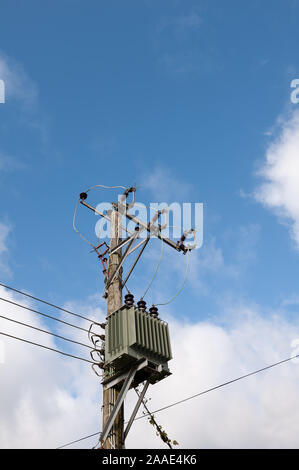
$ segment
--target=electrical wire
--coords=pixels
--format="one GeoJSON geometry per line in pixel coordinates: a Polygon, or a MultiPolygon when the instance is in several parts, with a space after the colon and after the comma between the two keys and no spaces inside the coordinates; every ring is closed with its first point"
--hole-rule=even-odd
{"type": "Polygon", "coordinates": [[[122,189],[126,190],[127,188],[121,185],[113,186],[98,185],[100,184],[96,185],[95,185],[91,187],[85,191],[86,193],[93,189],[97,187],[100,187],[104,189],[122,189]]]}
{"type": "Polygon", "coordinates": [[[164,247],[164,243],[162,239],[161,240],[161,247],[160,256],[154,273],[151,280],[148,285],[148,286],[145,291],[141,298],[142,299],[143,299],[149,290],[157,274],[163,257],[164,247]]]}
{"type": "MultiPolygon", "coordinates": [[[[173,297],[168,301],[164,303],[155,304],[153,305],[160,306],[167,305],[176,299],[176,297],[180,294],[184,287],[188,277],[189,273],[189,254],[190,250],[187,250],[187,258],[186,269],[184,279],[182,284],[180,288],[174,297],[173,297]]],[[[161,232],[161,251],[159,260],[152,278],[149,284],[141,298],[142,299],[144,298],[151,286],[158,272],[163,256],[164,245],[163,240],[163,236],[161,232]]],[[[168,226],[168,228],[173,228],[178,227],[174,225],[170,225],[172,226],[168,226]]],[[[153,208],[153,209],[157,211],[157,210],[153,208]]],[[[152,208],[151,206],[148,207],[152,208]]],[[[137,205],[139,205],[138,202],[137,205]]]]}
{"type": "Polygon", "coordinates": [[[82,234],[78,229],[76,226],[76,218],[78,209],[79,201],[80,203],[80,198],[79,198],[76,203],[76,204],[73,216],[73,228],[76,233],[86,242],[95,249],[96,249],[96,246],[92,243],[85,237],[82,234]]]}
{"type": "MultiPolygon", "coordinates": [[[[290,361],[294,359],[299,358],[299,354],[292,356],[282,360],[259,369],[249,373],[243,375],[236,378],[220,384],[218,385],[202,391],[186,398],[165,406],[154,411],[149,414],[145,414],[134,419],[136,421],[145,418],[151,414],[155,414],[195,398],[208,393],[236,382],[249,377],[257,374],[266,370],[268,370],[282,364],[290,361]]],[[[68,446],[76,442],[78,442],[100,434],[102,432],[99,431],[93,434],[92,434],[71,442],[62,446],[58,447],[58,449],[68,446]]]]}
{"type": "MultiPolygon", "coordinates": [[[[81,199],[79,197],[78,199],[75,208],[73,216],[73,228],[76,233],[86,242],[96,250],[96,246],[87,239],[79,230],[76,225],[76,218],[78,210],[78,207],[81,199]]],[[[120,185],[116,186],[95,185],[94,185],[86,190],[85,193],[87,193],[91,190],[97,187],[99,187],[105,189],[115,189],[120,188],[126,190],[126,188],[125,187],[120,185]]],[[[126,230],[126,228],[122,227],[123,230],[126,230]]]]}
{"type": "Polygon", "coordinates": [[[39,328],[29,324],[18,321],[2,315],[0,315],[0,318],[2,318],[11,322],[39,331],[66,341],[77,344],[81,346],[83,346],[92,350],[94,350],[94,347],[92,347],[83,343],[67,338],[49,331],[39,328]]]}
{"type": "Polygon", "coordinates": [[[95,320],[90,319],[84,316],[66,309],[58,306],[54,304],[34,296],[9,286],[2,283],[0,283],[0,286],[18,293],[22,295],[50,306],[69,314],[80,318],[86,320],[90,322],[94,322],[95,320]]]}
{"type": "Polygon", "coordinates": [[[89,438],[94,437],[101,433],[101,431],[94,433],[79,439],[73,441],[56,448],[57,449],[61,449],[65,447],[69,446],[78,442],[85,440],[89,438]]]}
{"type": "Polygon", "coordinates": [[[0,331],[0,335],[3,335],[11,338],[16,339],[20,341],[25,342],[29,344],[35,345],[48,350],[58,353],[62,355],[70,357],[86,362],[93,364],[94,364],[94,362],[84,358],[67,353],[64,352],[41,344],[37,343],[12,335],[0,331]]]}
{"type": "Polygon", "coordinates": [[[187,256],[186,269],[184,279],[182,284],[180,288],[176,294],[168,301],[167,302],[154,304],[154,305],[159,306],[167,305],[174,301],[181,292],[183,289],[187,280],[189,272],[189,265],[190,267],[189,258],[189,251],[188,249],[186,256],[187,256]]]}
{"type": "Polygon", "coordinates": [[[11,304],[27,310],[32,312],[38,314],[56,321],[67,325],[72,327],[83,331],[88,333],[90,331],[86,329],[76,325],[69,323],[65,321],[52,316],[33,309],[25,306],[21,304],[14,302],[4,298],[0,297],[0,300],[7,302],[11,304]]]}

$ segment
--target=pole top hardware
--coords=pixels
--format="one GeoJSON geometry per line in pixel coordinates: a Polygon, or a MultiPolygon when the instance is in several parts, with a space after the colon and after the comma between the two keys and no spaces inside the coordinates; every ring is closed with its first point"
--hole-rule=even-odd
{"type": "Polygon", "coordinates": [[[87,198],[87,193],[86,192],[82,192],[81,194],[80,192],[80,200],[86,200],[87,198]]]}

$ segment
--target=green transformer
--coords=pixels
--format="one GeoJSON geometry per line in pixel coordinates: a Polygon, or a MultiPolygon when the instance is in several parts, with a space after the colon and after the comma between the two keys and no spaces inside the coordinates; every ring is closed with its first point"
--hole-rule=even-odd
{"type": "Polygon", "coordinates": [[[151,382],[154,383],[162,379],[170,374],[167,363],[172,357],[168,325],[166,322],[152,316],[146,312],[140,310],[134,306],[129,307],[125,305],[108,316],[105,334],[106,338],[105,351],[105,365],[120,371],[128,370],[133,364],[142,359],[147,359],[149,366],[156,370],[160,372],[152,376],[151,382]]]}

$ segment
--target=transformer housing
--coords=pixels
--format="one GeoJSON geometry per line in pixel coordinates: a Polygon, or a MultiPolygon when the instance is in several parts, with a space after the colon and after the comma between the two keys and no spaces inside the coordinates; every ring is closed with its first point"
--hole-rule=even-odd
{"type": "Polygon", "coordinates": [[[105,331],[106,338],[105,351],[105,365],[118,370],[128,370],[133,364],[142,359],[147,359],[149,366],[161,372],[155,374],[151,377],[147,377],[152,383],[156,382],[171,374],[168,368],[168,361],[172,359],[172,355],[168,325],[167,323],[144,312],[133,306],[129,307],[125,305],[108,316],[105,331]]]}

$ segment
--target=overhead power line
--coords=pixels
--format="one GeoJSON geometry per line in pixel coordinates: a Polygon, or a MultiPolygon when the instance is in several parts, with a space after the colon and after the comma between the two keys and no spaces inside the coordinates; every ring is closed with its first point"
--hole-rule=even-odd
{"type": "MultiPolygon", "coordinates": [[[[240,376],[236,378],[220,384],[211,388],[202,391],[186,398],[165,406],[154,411],[150,413],[147,413],[134,419],[136,421],[144,418],[151,415],[165,410],[200,396],[208,393],[215,390],[231,384],[241,380],[257,374],[266,370],[270,369],[299,357],[299,354],[282,360],[249,373],[240,376]]],[[[101,431],[97,432],[63,445],[56,449],[60,449],[68,446],[75,443],[98,435],[101,431]]]]}
{"type": "Polygon", "coordinates": [[[38,343],[34,342],[12,335],[0,331],[0,335],[2,335],[25,342],[26,343],[38,346],[45,349],[58,353],[62,355],[70,357],[86,362],[93,364],[94,364],[94,362],[84,358],[67,353],[64,352],[38,343]]]}
{"type": "Polygon", "coordinates": [[[0,297],[0,300],[7,302],[11,304],[27,310],[32,312],[38,314],[56,321],[67,325],[72,327],[83,331],[89,333],[89,330],[86,329],[76,325],[70,323],[53,316],[46,314],[31,308],[27,307],[23,305],[9,300],[4,298],[0,297]]]}
{"type": "MultiPolygon", "coordinates": [[[[279,365],[290,361],[294,359],[299,357],[299,354],[275,363],[252,372],[243,375],[208,389],[186,398],[178,401],[166,406],[156,410],[153,413],[161,412],[172,407],[190,400],[197,397],[208,393],[215,390],[236,382],[254,375],[279,365]]],[[[147,416],[146,413],[145,415],[137,417],[135,420],[141,419],[147,416]]]]}
{"type": "Polygon", "coordinates": [[[83,343],[67,338],[49,331],[30,325],[2,315],[0,315],[0,318],[2,318],[9,321],[26,327],[51,335],[60,339],[86,347],[92,350],[94,350],[94,347],[92,347],[83,343]]]}
{"type": "Polygon", "coordinates": [[[61,449],[65,447],[69,446],[78,442],[85,440],[89,438],[94,437],[100,434],[101,431],[94,433],[79,439],[72,441],[57,448],[57,449],[61,449]]]}
{"type": "Polygon", "coordinates": [[[91,322],[95,322],[95,320],[90,319],[82,315],[78,314],[49,302],[29,294],[14,288],[6,285],[0,282],[0,286],[13,291],[22,295],[40,302],[69,314],[91,322]]]}

